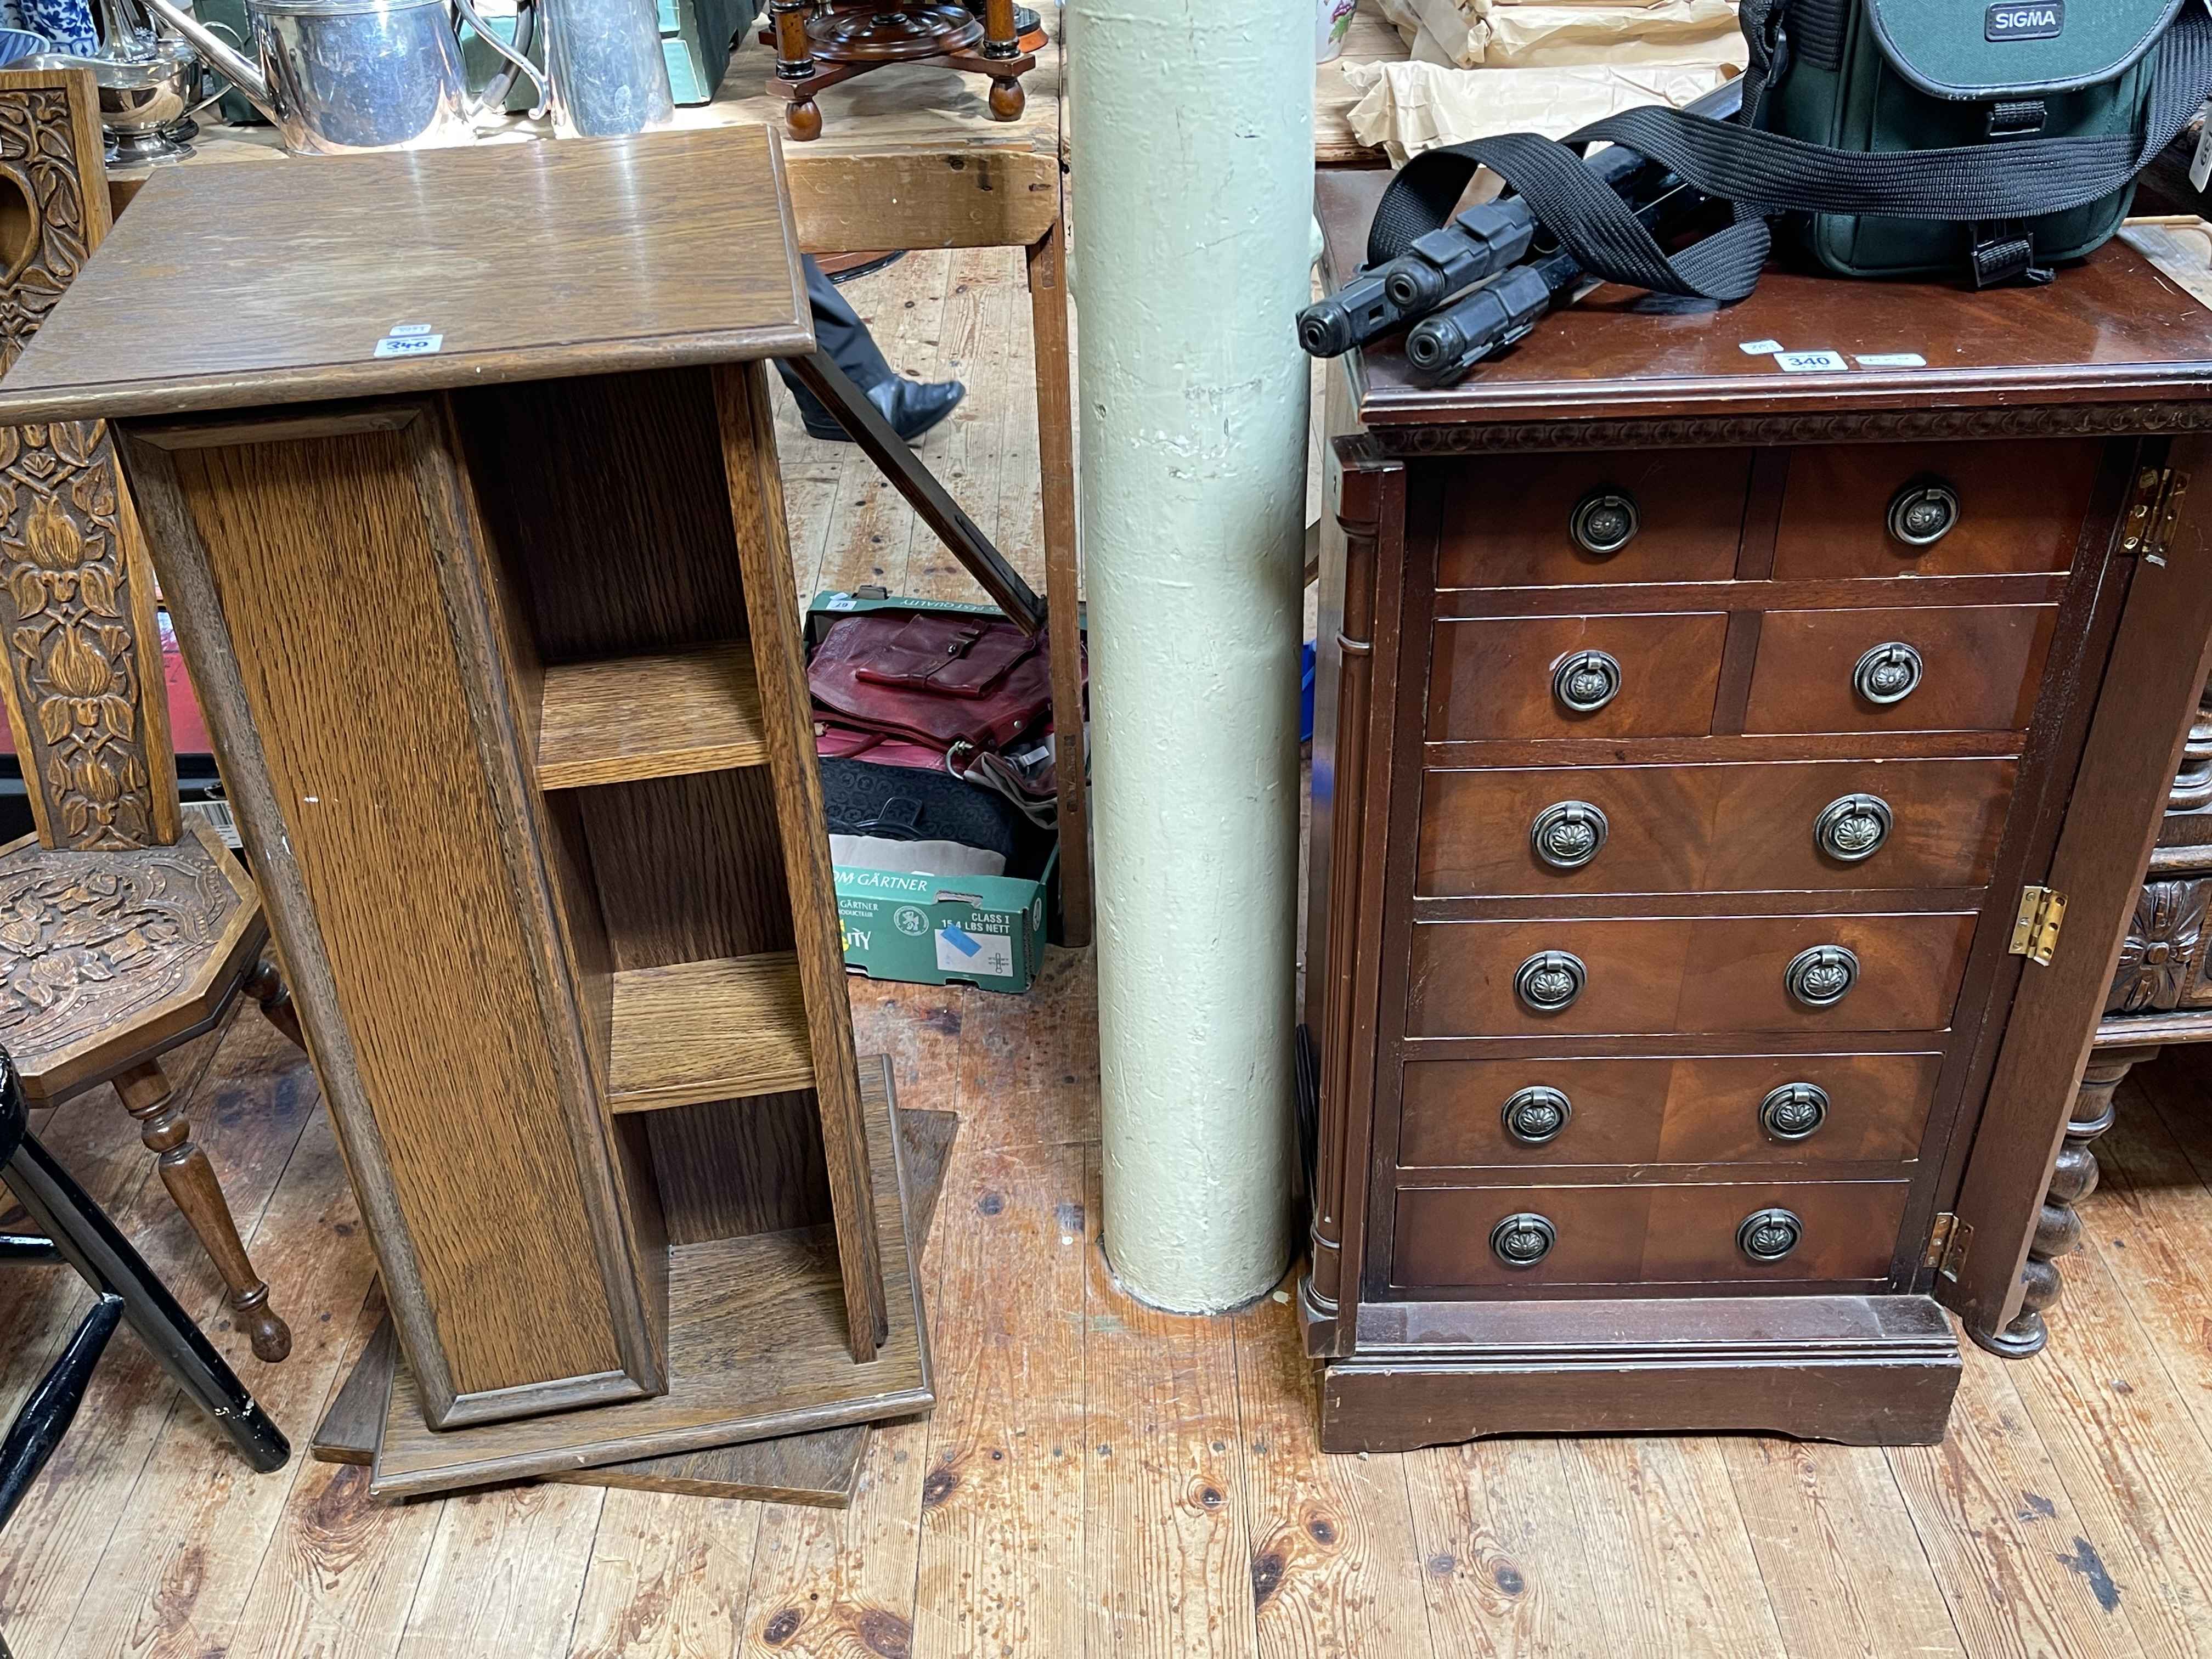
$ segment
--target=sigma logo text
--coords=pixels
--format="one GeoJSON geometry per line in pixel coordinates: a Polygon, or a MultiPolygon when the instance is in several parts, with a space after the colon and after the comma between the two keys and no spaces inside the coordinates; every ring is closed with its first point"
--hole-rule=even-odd
{"type": "Polygon", "coordinates": [[[2002,0],[1988,8],[1985,19],[1985,40],[1990,42],[2058,38],[2064,32],[2064,0],[2002,0]]]}

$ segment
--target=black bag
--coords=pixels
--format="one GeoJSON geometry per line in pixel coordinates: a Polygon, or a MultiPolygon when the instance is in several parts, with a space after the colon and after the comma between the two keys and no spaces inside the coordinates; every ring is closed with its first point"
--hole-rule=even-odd
{"type": "Polygon", "coordinates": [[[1000,793],[977,787],[951,775],[853,759],[824,759],[820,762],[827,826],[832,835],[873,836],[893,841],[947,841],[1001,855],[1008,875],[1033,878],[1041,872],[1051,844],[1048,834],[1042,836],[1013,803],[1000,793]]]}
{"type": "Polygon", "coordinates": [[[1978,287],[2023,278],[2047,282],[2052,263],[2087,256],[2118,228],[2139,174],[2189,123],[2212,90],[2212,0],[1742,0],[1739,15],[1751,52],[1739,120],[1725,123],[1658,106],[1622,112],[1559,141],[1516,133],[1430,151],[1411,161],[1386,191],[1369,233],[1370,268],[1445,222],[1479,164],[1500,173],[1588,274],[1663,293],[1731,302],[1752,292],[1771,251],[1769,219],[1780,218],[1826,269],[1852,276],[1969,274],[1978,287]],[[1617,191],[1595,179],[1577,158],[1583,146],[1613,142],[1665,166],[1692,187],[1735,206],[1734,225],[1669,258],[1617,191]]]}

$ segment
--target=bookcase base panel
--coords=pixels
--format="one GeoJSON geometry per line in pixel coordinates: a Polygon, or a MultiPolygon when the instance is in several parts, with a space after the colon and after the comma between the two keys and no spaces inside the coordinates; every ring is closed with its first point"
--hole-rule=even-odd
{"type": "Polygon", "coordinates": [[[872,1060],[860,1073],[890,1334],[873,1361],[855,1364],[849,1352],[834,1233],[826,1224],[677,1246],[670,1250],[667,1393],[605,1407],[441,1432],[427,1426],[415,1381],[404,1359],[395,1365],[370,1486],[377,1497],[414,1496],[926,1413],[935,1404],[922,1308],[904,1217],[910,1198],[887,1062],[872,1060]]]}
{"type": "MultiPolygon", "coordinates": [[[[866,1424],[550,1474],[548,1481],[836,1508],[849,1507],[871,1431],[866,1424]]],[[[380,1324],[314,1434],[310,1450],[319,1461],[367,1466],[374,1462],[397,1350],[389,1319],[380,1324]]],[[[959,1120],[950,1111],[902,1109],[896,1116],[906,1164],[910,1217],[909,1237],[917,1257],[926,1243],[959,1120]]]]}

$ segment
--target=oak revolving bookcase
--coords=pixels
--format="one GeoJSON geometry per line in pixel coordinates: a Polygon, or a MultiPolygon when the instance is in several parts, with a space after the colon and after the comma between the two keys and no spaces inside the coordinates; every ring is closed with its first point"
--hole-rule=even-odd
{"type": "Polygon", "coordinates": [[[112,419],[378,1257],[399,1344],[373,1488],[400,1495],[696,1449],[925,1410],[933,1401],[887,1070],[854,1054],[764,362],[813,349],[775,138],[763,129],[394,154],[158,174],[8,379],[0,420],[112,419]]]}

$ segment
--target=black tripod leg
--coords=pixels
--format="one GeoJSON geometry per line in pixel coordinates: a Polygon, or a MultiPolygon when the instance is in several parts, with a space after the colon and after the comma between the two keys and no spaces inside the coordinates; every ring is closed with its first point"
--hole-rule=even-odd
{"type": "Polygon", "coordinates": [[[3,1528],[73,1422],[100,1358],[122,1316],[125,1307],[120,1297],[104,1294],[82,1321],[58,1358],[27,1397],[0,1445],[0,1528],[3,1528]]]}
{"type": "Polygon", "coordinates": [[[120,1298],[124,1317],[175,1381],[214,1419],[248,1463],[263,1473],[277,1469],[289,1459],[289,1443],[156,1275],[108,1218],[34,1139],[27,1133],[0,1176],[68,1261],[104,1297],[120,1298]]]}
{"type": "Polygon", "coordinates": [[[1001,610],[1028,634],[1041,633],[1045,623],[1045,604],[967,515],[877,409],[824,351],[817,350],[808,357],[790,359],[792,368],[823,404],[1001,610]]]}

